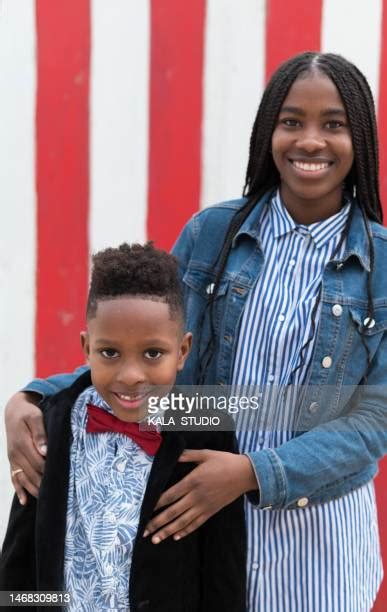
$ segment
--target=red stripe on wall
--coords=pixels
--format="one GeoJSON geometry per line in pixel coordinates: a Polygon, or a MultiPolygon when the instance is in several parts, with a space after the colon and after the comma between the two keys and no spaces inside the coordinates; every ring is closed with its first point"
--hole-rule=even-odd
{"type": "Polygon", "coordinates": [[[378,116],[379,135],[380,145],[380,178],[381,196],[385,219],[385,226],[387,223],[387,82],[386,78],[387,70],[387,0],[383,0],[383,14],[381,40],[381,53],[379,87],[378,116]]]}
{"type": "MultiPolygon", "coordinates": [[[[384,214],[384,220],[385,226],[387,221],[387,108],[387,84],[385,76],[387,73],[387,0],[383,0],[383,12],[381,42],[381,57],[379,75],[378,125],[379,129],[380,155],[380,180],[381,196],[384,214]]],[[[387,562],[387,517],[386,513],[387,505],[387,457],[380,464],[380,472],[375,482],[378,507],[379,525],[384,566],[386,576],[387,562]]],[[[385,577],[382,584],[377,600],[373,609],[374,612],[385,612],[387,609],[387,578],[385,577]]]]}
{"type": "Polygon", "coordinates": [[[205,0],[186,2],[179,0],[152,0],[151,5],[150,121],[149,148],[148,218],[147,223],[148,237],[156,241],[157,245],[169,249],[186,221],[199,207],[201,175],[201,141],[203,58],[205,11],[205,0]]]}
{"type": "Polygon", "coordinates": [[[305,51],[320,51],[321,42],[322,0],[314,0],[307,2],[303,0],[294,0],[287,2],[280,0],[267,0],[266,5],[266,79],[268,80],[279,64],[295,54],[305,51]]]}
{"type": "Polygon", "coordinates": [[[36,336],[36,371],[40,377],[56,371],[66,371],[80,363],[79,332],[84,326],[84,311],[87,287],[88,235],[88,117],[90,38],[90,11],[89,0],[67,0],[63,3],[50,0],[36,0],[37,44],[37,102],[36,115],[37,167],[37,287],[36,336]]]}

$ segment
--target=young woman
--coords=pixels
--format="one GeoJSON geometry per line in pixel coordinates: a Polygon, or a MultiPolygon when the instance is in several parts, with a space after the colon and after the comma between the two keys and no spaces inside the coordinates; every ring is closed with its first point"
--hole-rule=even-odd
{"type": "MultiPolygon", "coordinates": [[[[194,333],[194,347],[179,382],[260,387],[263,393],[262,412],[255,428],[239,426],[240,457],[213,451],[185,451],[180,460],[198,462],[198,466],[183,480],[161,496],[157,507],[169,506],[149,522],[145,534],[156,544],[166,537],[182,538],[242,493],[247,493],[246,511],[249,537],[248,574],[248,611],[370,611],[382,578],[373,479],[377,470],[377,460],[387,451],[387,279],[383,269],[387,260],[387,232],[383,227],[378,185],[378,154],[374,104],[367,81],[354,65],[334,54],[303,53],[284,63],[273,76],[265,91],[254,123],[243,199],[220,204],[199,213],[185,227],[173,251],[179,257],[187,311],[187,328],[194,333]]],[[[42,462],[27,433],[17,447],[17,431],[31,429],[36,440],[45,438],[39,423],[36,427],[37,411],[18,393],[10,402],[7,413],[11,463],[15,488],[22,497],[22,487],[37,489],[42,462]]],[[[36,380],[27,390],[47,394],[52,386],[66,386],[67,378],[55,378],[49,383],[36,380]]]]}

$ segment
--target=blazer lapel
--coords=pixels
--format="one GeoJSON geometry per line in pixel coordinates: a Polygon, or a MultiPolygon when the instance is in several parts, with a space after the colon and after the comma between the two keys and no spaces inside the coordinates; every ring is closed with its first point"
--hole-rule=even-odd
{"type": "Polygon", "coordinates": [[[182,435],[177,432],[169,431],[163,433],[163,440],[158,452],[155,457],[149,477],[147,487],[145,493],[141,510],[138,530],[138,534],[142,539],[142,534],[148,521],[154,512],[154,508],[161,494],[165,489],[172,475],[179,457],[182,452],[185,448],[185,441],[182,435]]]}
{"type": "Polygon", "coordinates": [[[66,531],[67,507],[70,461],[71,431],[71,421],[72,405],[80,393],[91,384],[89,372],[79,378],[70,388],[58,394],[49,400],[43,405],[48,441],[48,449],[45,469],[38,497],[35,534],[36,542],[37,586],[39,590],[61,590],[63,582],[64,546],[66,531]]]}

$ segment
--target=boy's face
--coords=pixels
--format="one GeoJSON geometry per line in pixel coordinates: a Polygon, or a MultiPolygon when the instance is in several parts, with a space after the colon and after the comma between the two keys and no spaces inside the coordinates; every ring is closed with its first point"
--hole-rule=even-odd
{"type": "Polygon", "coordinates": [[[92,381],[98,392],[111,407],[115,416],[124,421],[132,422],[141,420],[147,412],[147,401],[149,396],[165,395],[174,384],[177,372],[182,369],[190,349],[192,334],[183,332],[180,318],[171,318],[170,307],[167,303],[144,298],[127,296],[98,302],[96,316],[88,320],[88,331],[81,334],[81,342],[91,370],[92,381]],[[157,391],[155,387],[163,386],[157,391]]]}

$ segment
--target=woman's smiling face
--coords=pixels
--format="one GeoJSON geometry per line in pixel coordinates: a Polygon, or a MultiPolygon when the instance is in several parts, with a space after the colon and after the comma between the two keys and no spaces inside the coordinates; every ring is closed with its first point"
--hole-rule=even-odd
{"type": "Polygon", "coordinates": [[[354,160],[352,139],[347,116],[343,102],[335,85],[327,76],[319,72],[304,74],[293,83],[279,113],[277,124],[272,136],[272,151],[273,159],[281,178],[281,196],[289,212],[298,223],[308,224],[324,219],[338,212],[341,206],[343,182],[350,171],[354,160]]]}

